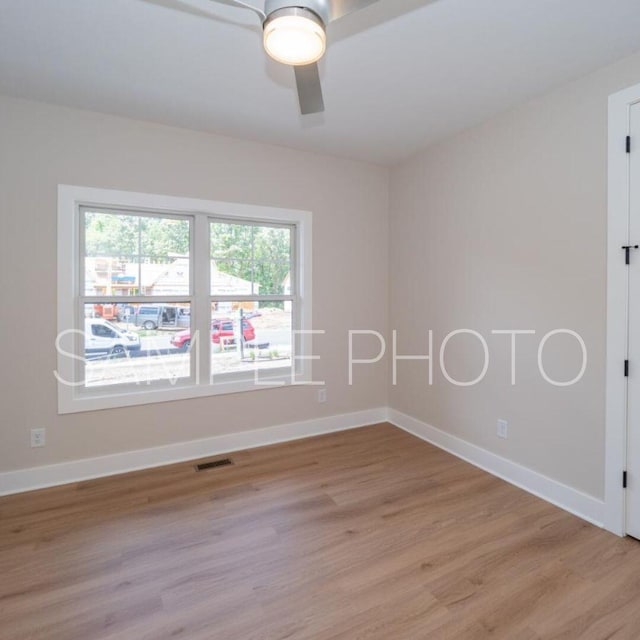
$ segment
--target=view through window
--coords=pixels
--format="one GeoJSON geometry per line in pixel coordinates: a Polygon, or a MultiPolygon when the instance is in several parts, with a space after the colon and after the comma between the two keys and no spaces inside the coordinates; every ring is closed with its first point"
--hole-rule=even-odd
{"type": "Polygon", "coordinates": [[[294,271],[295,226],[254,221],[230,221],[208,217],[206,226],[195,226],[193,217],[111,210],[83,207],[81,211],[81,234],[82,254],[80,296],[82,317],[79,323],[83,334],[84,368],[84,387],[96,389],[125,384],[151,384],[156,381],[187,382],[195,377],[197,337],[204,338],[193,321],[196,302],[205,291],[202,281],[206,279],[209,337],[207,348],[210,360],[209,374],[213,383],[258,370],[270,370],[292,366],[292,333],[294,328],[296,275],[294,271]],[[208,229],[208,273],[196,270],[193,248],[197,230],[208,229]]]}

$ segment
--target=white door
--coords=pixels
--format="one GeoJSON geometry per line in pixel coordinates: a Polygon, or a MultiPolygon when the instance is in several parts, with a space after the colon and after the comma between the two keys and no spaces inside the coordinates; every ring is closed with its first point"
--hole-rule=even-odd
{"type": "MultiPolygon", "coordinates": [[[[628,409],[627,445],[627,486],[626,505],[627,519],[626,528],[629,535],[640,539],[640,249],[636,249],[634,245],[640,245],[640,104],[631,106],[630,113],[631,151],[630,156],[630,227],[629,242],[632,247],[629,251],[629,328],[628,409]]],[[[625,251],[621,249],[621,259],[624,259],[625,251]]]]}

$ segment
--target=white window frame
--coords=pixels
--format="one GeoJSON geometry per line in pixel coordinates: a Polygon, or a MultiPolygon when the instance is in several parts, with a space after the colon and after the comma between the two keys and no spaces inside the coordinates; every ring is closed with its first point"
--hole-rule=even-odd
{"type": "Polygon", "coordinates": [[[191,331],[208,337],[198,341],[196,351],[192,355],[192,377],[172,384],[168,381],[159,381],[150,385],[126,384],[92,388],[79,384],[82,368],[76,365],[84,356],[79,339],[75,340],[74,351],[76,359],[58,351],[56,377],[58,381],[58,413],[63,414],[266,389],[275,387],[312,384],[312,312],[312,213],[306,211],[142,193],[58,184],[58,335],[70,330],[85,330],[77,324],[85,313],[80,307],[81,262],[80,213],[82,206],[135,212],[190,216],[193,221],[192,247],[194,268],[190,270],[193,289],[192,322],[191,331]],[[297,283],[294,302],[292,367],[247,372],[211,380],[210,331],[211,309],[209,223],[216,220],[287,225],[294,227],[293,262],[297,283]],[[196,360],[199,366],[196,377],[196,360]]]}

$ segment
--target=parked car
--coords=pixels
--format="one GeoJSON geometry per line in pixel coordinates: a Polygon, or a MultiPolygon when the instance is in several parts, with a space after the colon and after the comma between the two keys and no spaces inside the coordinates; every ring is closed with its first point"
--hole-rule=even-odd
{"type": "Polygon", "coordinates": [[[125,304],[117,304],[117,319],[119,322],[128,321],[133,321],[135,314],[135,308],[133,305],[125,304]]]}
{"type": "Polygon", "coordinates": [[[141,305],[137,310],[134,316],[134,324],[148,330],[153,330],[159,328],[165,328],[188,327],[190,324],[190,313],[188,308],[171,305],[156,304],[158,305],[141,305]]]}
{"type": "Polygon", "coordinates": [[[118,356],[125,355],[127,351],[135,351],[140,349],[140,339],[137,334],[123,330],[106,320],[99,318],[87,318],[85,321],[85,332],[84,337],[86,354],[95,353],[105,353],[118,356]]]}
{"type": "MultiPolygon", "coordinates": [[[[211,338],[213,343],[220,344],[221,340],[227,345],[231,345],[235,343],[234,320],[227,318],[213,320],[211,324],[211,338]]],[[[177,348],[184,349],[188,349],[191,344],[191,331],[187,330],[174,334],[170,340],[171,344],[177,348]]],[[[242,322],[243,326],[243,337],[245,342],[250,342],[255,340],[255,330],[249,319],[243,318],[242,322]]]]}

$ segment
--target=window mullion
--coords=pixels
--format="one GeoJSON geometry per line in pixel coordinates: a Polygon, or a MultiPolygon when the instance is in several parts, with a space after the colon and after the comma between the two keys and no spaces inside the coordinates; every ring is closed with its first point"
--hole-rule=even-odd
{"type": "Polygon", "coordinates": [[[206,216],[195,216],[194,223],[192,263],[192,282],[194,298],[194,302],[192,334],[197,330],[199,334],[198,348],[192,352],[192,371],[197,370],[196,381],[201,384],[208,384],[210,379],[211,357],[210,325],[211,321],[210,282],[210,237],[209,221],[206,216]]]}

